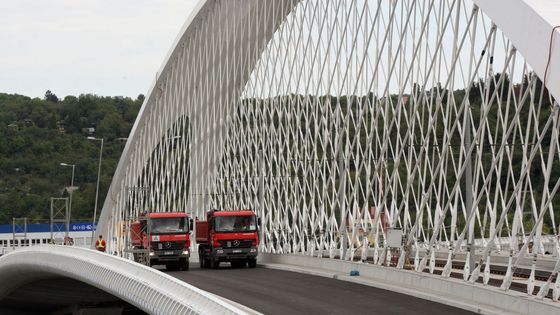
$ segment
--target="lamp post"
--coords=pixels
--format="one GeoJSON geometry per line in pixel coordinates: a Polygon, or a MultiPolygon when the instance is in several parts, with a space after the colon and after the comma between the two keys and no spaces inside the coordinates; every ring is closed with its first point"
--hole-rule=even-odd
{"type": "Polygon", "coordinates": [[[97,179],[96,192],[94,210],[93,222],[91,223],[93,224],[92,229],[92,244],[95,240],[94,239],[94,234],[96,230],[96,217],[98,201],[98,196],[100,180],[100,176],[102,159],[102,155],[104,140],[103,138],[99,139],[94,137],[88,137],[87,140],[101,141],[99,157],[98,170],[98,175],[97,179]]]}
{"type": "Polygon", "coordinates": [[[70,196],[68,214],[66,225],[66,237],[68,237],[69,233],[69,228],[71,215],[72,205],[72,195],[74,188],[74,186],[73,181],[74,183],[75,164],[60,163],[60,166],[67,167],[72,167],[72,171],[71,184],[68,190],[70,196]]]}

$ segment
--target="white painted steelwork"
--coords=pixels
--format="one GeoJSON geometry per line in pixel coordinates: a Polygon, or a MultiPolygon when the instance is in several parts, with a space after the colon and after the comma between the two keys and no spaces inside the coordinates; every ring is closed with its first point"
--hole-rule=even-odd
{"type": "Polygon", "coordinates": [[[18,250],[0,257],[0,300],[19,287],[31,282],[47,277],[57,276],[74,279],[98,288],[123,300],[150,314],[244,314],[247,313],[215,296],[149,267],[118,257],[102,253],[92,250],[67,246],[43,245],[18,250]]]}
{"type": "MultiPolygon", "coordinates": [[[[436,253],[448,252],[443,276],[448,277],[457,255],[477,258],[464,266],[464,279],[474,282],[482,275],[487,285],[493,256],[511,255],[502,288],[508,290],[517,265],[530,253],[534,270],[539,259],[554,257],[559,262],[548,282],[560,271],[558,232],[560,193],[559,105],[552,96],[560,97],[559,35],[552,32],[560,5],[556,1],[490,0],[331,1],[325,0],[225,0],[200,2],[178,37],[144,103],[120,161],[101,214],[99,228],[109,241],[108,250],[122,256],[128,243],[127,220],[142,211],[184,211],[199,218],[207,209],[256,209],[263,220],[261,250],[273,253],[291,253],[365,260],[369,255],[375,264],[389,264],[394,256],[400,269],[410,260],[418,271],[434,272],[436,253]],[[387,227],[403,229],[405,246],[397,252],[384,246],[387,227]],[[545,76],[547,90],[542,88],[545,76]]],[[[527,286],[527,293],[534,294],[534,272],[527,286]]],[[[554,299],[560,295],[560,281],[555,282],[554,299]]]]}

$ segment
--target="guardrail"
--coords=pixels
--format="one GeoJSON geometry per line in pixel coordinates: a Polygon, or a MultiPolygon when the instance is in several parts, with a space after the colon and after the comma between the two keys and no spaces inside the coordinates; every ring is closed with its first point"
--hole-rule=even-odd
{"type": "Polygon", "coordinates": [[[0,257],[0,300],[19,287],[31,281],[50,275],[56,275],[74,279],[96,287],[113,295],[151,314],[247,314],[246,312],[209,293],[185,283],[152,268],[118,257],[88,249],[55,245],[42,245],[17,250],[0,257]]]}

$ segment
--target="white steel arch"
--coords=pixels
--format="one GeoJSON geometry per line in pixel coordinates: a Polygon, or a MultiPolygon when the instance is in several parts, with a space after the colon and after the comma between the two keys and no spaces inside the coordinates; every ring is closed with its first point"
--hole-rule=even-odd
{"type": "MultiPolygon", "coordinates": [[[[547,77],[548,82],[558,82],[560,79],[559,75],[560,71],[560,49],[556,49],[558,43],[551,42],[551,36],[553,28],[560,26],[560,5],[557,1],[541,0],[525,0],[519,1],[497,0],[473,0],[508,37],[519,51],[521,51],[523,55],[539,77],[544,79],[547,66],[549,66],[547,77]],[[548,54],[551,47],[550,62],[548,54]],[[507,13],[503,11],[507,7],[507,13]]],[[[551,83],[548,87],[551,92],[557,99],[560,94],[560,85],[551,83]]],[[[560,35],[560,30],[556,28],[555,36],[560,35]]]]}
{"type": "MultiPolygon", "coordinates": [[[[560,97],[560,49],[550,39],[560,5],[552,1],[492,0],[365,1],[288,0],[280,1],[201,1],[183,28],[141,110],[118,167],[100,218],[100,231],[109,238],[109,249],[122,256],[128,240],[122,226],[139,211],[185,211],[197,217],[210,208],[252,208],[258,210],[264,221],[262,251],[305,254],[363,260],[405,268],[409,261],[417,271],[436,272],[436,254],[446,253],[442,276],[450,276],[453,265],[465,261],[462,270],[465,280],[489,282],[493,257],[510,256],[503,288],[508,289],[516,268],[528,253],[534,257],[526,290],[532,295],[535,287],[535,271],[538,259],[558,254],[560,159],[558,105],[553,96],[560,97]],[[403,249],[389,249],[386,241],[388,227],[401,229],[407,237],[403,249]],[[476,255],[476,265],[468,263],[476,255]]],[[[540,294],[544,296],[560,267],[558,263],[540,294]]],[[[556,282],[555,299],[560,293],[560,282],[556,282]]]]}
{"type": "Polygon", "coordinates": [[[42,245],[21,249],[0,257],[0,300],[4,298],[20,287],[35,281],[51,277],[62,277],[76,280],[98,288],[137,307],[150,314],[246,314],[246,312],[213,295],[151,268],[114,256],[87,249],[65,246],[42,245]]]}

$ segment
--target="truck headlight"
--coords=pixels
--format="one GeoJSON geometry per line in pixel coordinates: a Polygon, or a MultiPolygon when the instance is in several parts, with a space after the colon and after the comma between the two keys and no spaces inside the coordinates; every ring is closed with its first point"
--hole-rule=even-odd
{"type": "Polygon", "coordinates": [[[216,252],[219,254],[223,254],[224,253],[223,249],[218,249],[216,252]]]}
{"type": "Polygon", "coordinates": [[[253,253],[257,252],[257,249],[256,248],[252,248],[251,247],[250,252],[253,253]]]}
{"type": "Polygon", "coordinates": [[[155,255],[155,252],[151,251],[150,250],[149,255],[151,257],[155,255]]]}
{"type": "Polygon", "coordinates": [[[184,255],[188,255],[189,254],[189,250],[183,250],[182,254],[184,255]]]}

